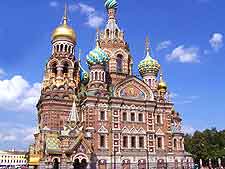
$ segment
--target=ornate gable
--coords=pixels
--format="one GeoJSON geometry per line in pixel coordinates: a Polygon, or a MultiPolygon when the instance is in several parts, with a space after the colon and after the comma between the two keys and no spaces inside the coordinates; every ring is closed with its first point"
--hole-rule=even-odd
{"type": "Polygon", "coordinates": [[[108,131],[104,126],[100,126],[102,127],[98,130],[98,133],[103,133],[107,134],[108,132],[108,131]]]}
{"type": "Polygon", "coordinates": [[[152,101],[154,100],[154,96],[152,91],[149,86],[142,81],[135,77],[131,77],[127,79],[120,82],[115,86],[114,95],[114,96],[119,97],[127,98],[132,99],[137,99],[152,100],[152,101]]]}

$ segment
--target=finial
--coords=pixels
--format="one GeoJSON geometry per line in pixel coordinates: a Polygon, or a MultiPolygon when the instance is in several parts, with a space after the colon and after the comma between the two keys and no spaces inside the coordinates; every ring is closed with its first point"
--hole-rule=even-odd
{"type": "Polygon", "coordinates": [[[150,56],[150,43],[149,36],[147,34],[145,43],[146,47],[146,50],[147,56],[150,56]]]}
{"type": "Polygon", "coordinates": [[[65,4],[64,10],[63,23],[65,25],[67,25],[68,21],[68,7],[66,2],[65,4]]]}
{"type": "Polygon", "coordinates": [[[100,41],[99,32],[99,28],[97,28],[96,31],[96,47],[100,47],[100,41]]]}
{"type": "Polygon", "coordinates": [[[163,73],[161,69],[160,70],[160,82],[164,81],[163,80],[163,73]]]}

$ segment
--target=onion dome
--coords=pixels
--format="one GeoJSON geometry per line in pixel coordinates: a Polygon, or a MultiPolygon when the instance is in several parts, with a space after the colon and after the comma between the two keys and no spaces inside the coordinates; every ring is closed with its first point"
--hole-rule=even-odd
{"type": "Polygon", "coordinates": [[[91,51],[89,53],[86,58],[87,58],[87,62],[89,66],[95,65],[98,64],[104,65],[109,61],[109,57],[100,47],[99,40],[99,36],[97,31],[96,45],[95,49],[94,49],[91,51]]]}
{"type": "Polygon", "coordinates": [[[108,9],[113,9],[111,8],[117,9],[118,5],[117,1],[115,0],[105,0],[105,7],[108,9]]]}
{"type": "Polygon", "coordinates": [[[58,38],[67,38],[73,42],[76,42],[76,34],[72,28],[68,25],[67,9],[67,7],[65,4],[65,10],[63,19],[63,23],[53,31],[52,36],[52,40],[54,40],[58,38]]]}
{"type": "Polygon", "coordinates": [[[165,81],[163,79],[163,75],[164,74],[160,73],[160,80],[158,86],[158,90],[165,90],[166,92],[167,88],[167,85],[165,81]]]}
{"type": "Polygon", "coordinates": [[[160,69],[160,65],[157,60],[153,59],[150,55],[149,40],[148,36],[146,39],[146,58],[139,63],[138,68],[139,71],[142,76],[146,74],[153,73],[153,75],[157,76],[158,73],[160,69]]]}

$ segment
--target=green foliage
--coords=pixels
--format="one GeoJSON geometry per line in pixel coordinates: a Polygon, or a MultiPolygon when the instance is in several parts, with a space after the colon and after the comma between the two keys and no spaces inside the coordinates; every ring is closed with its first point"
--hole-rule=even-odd
{"type": "Polygon", "coordinates": [[[199,159],[208,160],[206,159],[211,159],[224,158],[225,156],[225,130],[221,131],[219,131],[215,128],[211,128],[213,129],[207,129],[204,131],[203,132],[197,131],[192,135],[187,134],[185,137],[185,150],[192,154],[195,160],[195,161],[199,161],[199,159]]]}

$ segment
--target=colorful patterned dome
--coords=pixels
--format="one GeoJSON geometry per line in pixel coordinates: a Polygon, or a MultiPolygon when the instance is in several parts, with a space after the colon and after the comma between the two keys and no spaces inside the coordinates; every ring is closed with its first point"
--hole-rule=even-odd
{"type": "Polygon", "coordinates": [[[94,49],[91,51],[89,53],[86,58],[87,58],[87,62],[89,66],[95,65],[98,64],[105,65],[109,60],[109,58],[107,54],[100,48],[99,41],[99,36],[97,31],[97,37],[96,41],[97,43],[95,49],[94,49]]]}
{"type": "Polygon", "coordinates": [[[157,60],[153,59],[150,55],[149,43],[149,39],[147,37],[146,42],[146,47],[147,53],[146,58],[139,63],[138,68],[139,71],[142,76],[148,73],[153,73],[156,77],[160,69],[160,65],[157,60]]]}
{"type": "Polygon", "coordinates": [[[117,1],[115,0],[105,0],[105,7],[108,9],[113,9],[111,8],[117,9],[118,5],[117,1]]]}

